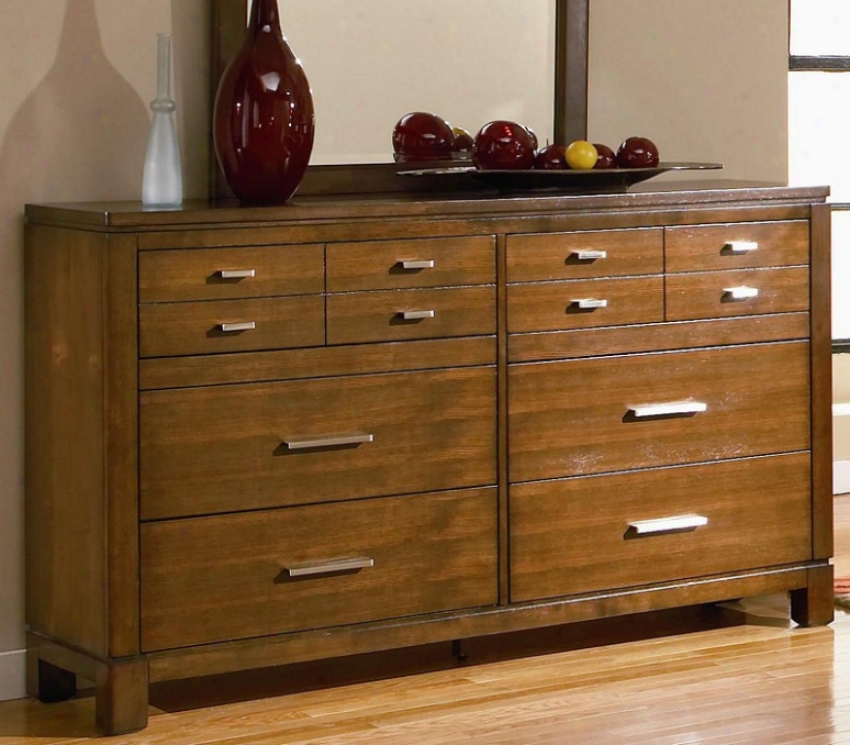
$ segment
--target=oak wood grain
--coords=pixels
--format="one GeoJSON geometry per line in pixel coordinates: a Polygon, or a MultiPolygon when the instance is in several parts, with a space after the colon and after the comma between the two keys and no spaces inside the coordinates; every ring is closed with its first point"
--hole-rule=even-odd
{"type": "Polygon", "coordinates": [[[518,282],[647,274],[660,274],[664,267],[664,234],[660,228],[646,229],[585,231],[564,233],[541,233],[509,236],[507,242],[507,282],[518,282]],[[604,252],[606,256],[594,259],[583,259],[577,254],[582,251],[604,252]]]}
{"type": "Polygon", "coordinates": [[[487,489],[390,498],[143,525],[142,532],[142,643],[147,651],[285,632],[300,631],[431,612],[495,604],[497,596],[496,490],[487,489]],[[331,572],[296,578],[287,577],[286,568],[343,557],[364,557],[375,564],[358,570],[331,572]]]}
{"type": "Polygon", "coordinates": [[[144,393],[141,397],[141,512],[143,520],[209,513],[495,484],[496,478],[495,368],[488,367],[205,388],[144,393]],[[318,438],[353,432],[371,435],[374,441],[348,447],[322,447],[300,450],[288,449],[284,442],[297,437],[318,438]]]}

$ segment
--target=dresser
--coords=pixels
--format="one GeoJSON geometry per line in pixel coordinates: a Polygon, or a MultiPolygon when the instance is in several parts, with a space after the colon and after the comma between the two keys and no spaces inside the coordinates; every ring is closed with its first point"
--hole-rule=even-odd
{"type": "Polygon", "coordinates": [[[108,734],[144,728],[150,683],[495,634],[770,593],[789,592],[793,620],[805,626],[832,620],[831,400],[829,289],[829,213],[825,189],[707,182],[638,187],[626,194],[540,195],[461,194],[299,198],[280,208],[190,202],[177,210],[146,210],[134,203],[31,205],[26,209],[26,472],[28,684],[31,695],[53,702],[75,695],[77,674],[95,683],[98,724],[108,734]]]}

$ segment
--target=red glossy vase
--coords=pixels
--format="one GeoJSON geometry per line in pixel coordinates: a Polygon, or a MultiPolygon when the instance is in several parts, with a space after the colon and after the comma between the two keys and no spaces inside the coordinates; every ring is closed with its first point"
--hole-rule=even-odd
{"type": "Polygon", "coordinates": [[[314,142],[314,112],[311,90],[300,61],[295,56],[281,33],[277,0],[254,0],[245,41],[236,56],[226,69],[219,84],[213,111],[213,136],[216,155],[227,182],[238,199],[247,203],[283,203],[293,195],[301,183],[308,165],[314,142]]]}

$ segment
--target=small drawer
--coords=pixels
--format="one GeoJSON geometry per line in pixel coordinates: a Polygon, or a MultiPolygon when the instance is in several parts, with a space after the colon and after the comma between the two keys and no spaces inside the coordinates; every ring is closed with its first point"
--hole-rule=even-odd
{"type": "Polygon", "coordinates": [[[714,464],[524,484],[510,488],[510,573],[511,601],[516,602],[628,587],[808,560],[811,556],[811,497],[809,453],[722,462],[714,464]]]}
{"type": "Polygon", "coordinates": [[[810,447],[809,384],[809,346],[805,341],[703,350],[513,365],[509,369],[509,475],[512,482],[561,477],[802,450],[810,447]]]}
{"type": "Polygon", "coordinates": [[[806,311],[809,307],[809,273],[806,267],[792,268],[754,269],[739,271],[724,271],[669,275],[666,280],[666,306],[667,320],[674,321],[783,312],[806,311]]]}
{"type": "Polygon", "coordinates": [[[140,400],[140,498],[142,519],[146,520],[459,488],[490,485],[496,482],[496,379],[494,367],[483,367],[306,380],[145,392],[140,400]]]}
{"type": "Polygon", "coordinates": [[[497,549],[496,490],[490,488],[268,511],[147,524],[141,528],[141,602],[142,650],[148,651],[298,631],[495,604],[497,600],[497,549]]]}
{"type": "Polygon", "coordinates": [[[229,299],[322,293],[324,289],[324,250],[321,244],[259,247],[173,250],[141,252],[139,256],[139,296],[141,302],[156,302],[229,299]]]}
{"type": "Polygon", "coordinates": [[[508,331],[514,333],[563,330],[640,323],[661,322],[664,318],[664,290],[662,277],[608,279],[510,285],[508,289],[508,331]]]}
{"type": "Polygon", "coordinates": [[[484,284],[495,283],[495,240],[491,235],[459,237],[331,244],[327,245],[327,272],[328,292],[338,292],[484,284]]]}
{"type": "Polygon", "coordinates": [[[666,272],[683,272],[701,270],[749,268],[775,266],[807,265],[809,261],[809,226],[807,221],[789,221],[785,222],[741,223],[671,227],[665,229],[666,272]]]}
{"type": "Polygon", "coordinates": [[[643,274],[660,274],[663,270],[663,230],[654,229],[638,229],[560,233],[513,235],[507,237],[507,282],[537,281],[643,274]]]}
{"type": "Polygon", "coordinates": [[[140,356],[155,357],[317,346],[324,345],[324,300],[322,296],[303,296],[287,298],[268,298],[247,300],[152,304],[140,306],[139,313],[140,356]]]}
{"type": "Polygon", "coordinates": [[[339,344],[392,341],[494,334],[496,329],[495,288],[491,286],[478,287],[385,291],[329,295],[327,299],[328,329],[328,344],[339,344]]]}

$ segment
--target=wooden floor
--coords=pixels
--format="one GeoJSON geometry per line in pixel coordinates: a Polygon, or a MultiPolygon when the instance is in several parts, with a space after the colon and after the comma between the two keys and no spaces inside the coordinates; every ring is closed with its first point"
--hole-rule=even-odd
{"type": "MultiPolygon", "coordinates": [[[[448,666],[449,648],[439,659],[444,669],[434,669],[435,649],[349,661],[349,665],[323,664],[207,682],[171,684],[154,689],[150,728],[137,735],[100,739],[93,730],[93,700],[89,697],[51,706],[28,700],[0,703],[0,745],[46,745],[105,742],[115,745],[372,745],[530,745],[567,744],[730,745],[734,743],[825,745],[850,744],[850,614],[839,611],[832,627],[812,629],[792,628],[782,599],[772,597],[711,611],[658,614],[646,619],[596,624],[591,635],[596,644],[602,635],[609,643],[591,647],[587,625],[578,625],[545,635],[519,636],[466,646],[469,662],[448,666]],[[370,672],[377,666],[405,676],[369,681],[370,672]]],[[[850,576],[850,496],[836,499],[836,572],[850,576]]]]}

